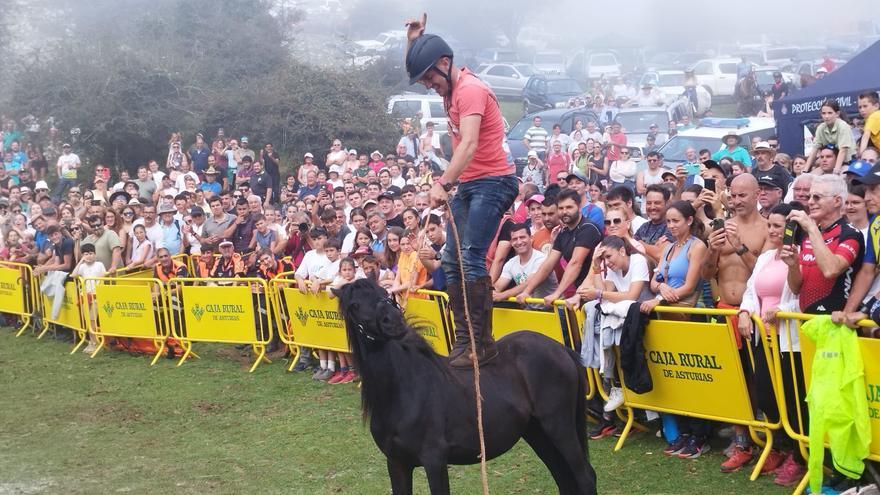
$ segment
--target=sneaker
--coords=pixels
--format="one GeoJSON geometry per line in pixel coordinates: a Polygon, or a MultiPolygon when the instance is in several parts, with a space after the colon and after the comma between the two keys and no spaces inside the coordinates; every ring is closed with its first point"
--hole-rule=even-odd
{"type": "Polygon", "coordinates": [[[686,447],[678,453],[678,457],[684,459],[695,459],[699,457],[710,450],[710,447],[707,441],[694,436],[690,436],[686,447]]]}
{"type": "Polygon", "coordinates": [[[732,426],[729,426],[721,428],[717,431],[717,435],[719,438],[730,439],[735,437],[736,432],[732,426]]]}
{"type": "Polygon", "coordinates": [[[772,449],[765,461],[762,467],[761,471],[761,475],[765,475],[773,473],[782,465],[786,458],[785,454],[784,454],[779,451],[772,449]]]}
{"type": "Polygon", "coordinates": [[[355,373],[351,370],[350,370],[345,373],[343,377],[338,383],[344,384],[345,383],[349,383],[353,382],[356,378],[356,377],[355,373]]]}
{"type": "Polygon", "coordinates": [[[324,369],[326,370],[322,370],[322,372],[317,379],[317,380],[326,382],[336,374],[336,371],[328,369],[324,369]]]}
{"type": "Polygon", "coordinates": [[[795,461],[793,454],[789,454],[788,456],[782,464],[776,471],[776,477],[774,480],[774,484],[782,486],[793,486],[799,483],[805,474],[806,473],[806,469],[795,461]]]}
{"type": "Polygon", "coordinates": [[[294,367],[292,371],[295,372],[302,372],[307,370],[311,365],[311,360],[309,359],[300,359],[294,367]]]}
{"type": "Polygon", "coordinates": [[[314,380],[319,380],[321,375],[324,373],[325,369],[321,368],[320,367],[317,371],[316,370],[312,376],[313,381],[314,380]]]}
{"type": "Polygon", "coordinates": [[[721,464],[720,468],[722,473],[730,473],[738,471],[743,467],[751,463],[753,459],[752,449],[748,448],[736,447],[732,455],[725,461],[721,464]]]}
{"type": "Polygon", "coordinates": [[[607,401],[604,406],[604,412],[610,412],[614,411],[622,405],[624,401],[624,397],[621,388],[617,387],[612,387],[607,401]]]}
{"type": "Polygon", "coordinates": [[[602,421],[591,430],[589,432],[589,437],[593,440],[598,440],[608,436],[613,435],[616,429],[617,429],[613,423],[606,421],[602,421]]]}
{"type": "Polygon", "coordinates": [[[327,382],[329,384],[337,384],[340,382],[347,372],[344,372],[340,370],[338,370],[333,374],[327,382]]]}
{"type": "Polygon", "coordinates": [[[674,442],[670,443],[667,447],[663,452],[665,455],[672,456],[677,456],[687,446],[690,436],[686,434],[681,434],[674,442]]]}

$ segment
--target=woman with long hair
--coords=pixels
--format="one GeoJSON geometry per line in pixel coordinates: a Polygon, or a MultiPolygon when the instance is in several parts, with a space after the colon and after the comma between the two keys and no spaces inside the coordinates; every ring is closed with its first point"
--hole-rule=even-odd
{"type": "Polygon", "coordinates": [[[806,163],[806,170],[811,172],[815,160],[820,150],[830,145],[834,146],[838,151],[836,162],[833,170],[833,174],[841,174],[844,161],[850,161],[854,156],[856,147],[851,127],[842,117],[840,107],[836,100],[825,100],[820,108],[821,123],[816,130],[812,149],[806,163]]]}
{"type": "Polygon", "coordinates": [[[644,245],[640,242],[635,240],[630,233],[631,231],[631,222],[623,210],[615,208],[606,212],[604,220],[605,230],[606,236],[614,236],[623,239],[628,245],[630,250],[641,255],[645,255],[645,250],[644,245]]]}
{"type": "Polygon", "coordinates": [[[343,253],[343,256],[348,256],[356,250],[356,245],[355,240],[359,230],[364,228],[366,225],[366,214],[362,208],[353,208],[349,214],[350,223],[349,224],[351,227],[350,231],[343,240],[341,252],[343,253]]]}
{"type": "Polygon", "coordinates": [[[131,243],[131,253],[126,268],[132,268],[136,266],[142,266],[154,256],[154,248],[151,241],[147,238],[146,229],[143,224],[134,225],[131,243]]]}
{"type": "MultiPolygon", "coordinates": [[[[762,337],[753,324],[752,316],[762,319],[765,329],[777,331],[786,407],[790,425],[798,425],[798,408],[806,426],[807,420],[804,396],[806,391],[800,355],[798,332],[790,320],[777,320],[776,313],[780,311],[800,312],[798,296],[792,293],[788,285],[788,265],[781,255],[786,219],[793,209],[803,210],[803,206],[797,202],[790,204],[781,204],[771,209],[768,219],[768,240],[771,247],[759,256],[746,286],[737,320],[738,331],[745,340],[751,343],[754,360],[754,382],[757,405],[767,415],[769,422],[778,422],[779,414],[769,368],[763,348],[762,337]],[[796,380],[801,397],[794,396],[794,384],[796,380]]],[[[773,449],[765,462],[762,473],[776,472],[775,484],[791,486],[799,482],[805,472],[796,444],[780,431],[774,433],[773,449]]],[[[796,264],[798,259],[791,259],[796,264]]]]}
{"type": "Polygon", "coordinates": [[[120,244],[122,248],[122,253],[127,252],[127,247],[129,235],[128,231],[119,213],[114,208],[106,208],[104,215],[105,224],[107,228],[115,232],[119,238],[120,244]]]}
{"type": "Polygon", "coordinates": [[[384,243],[384,251],[383,249],[385,269],[391,272],[391,278],[397,273],[399,257],[401,252],[400,245],[404,230],[402,228],[394,226],[395,227],[389,227],[384,243]]]}

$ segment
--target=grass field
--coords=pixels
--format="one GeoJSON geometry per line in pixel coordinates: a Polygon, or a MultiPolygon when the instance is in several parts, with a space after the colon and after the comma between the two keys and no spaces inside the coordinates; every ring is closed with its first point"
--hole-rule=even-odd
{"type": "MultiPolygon", "coordinates": [[[[216,493],[295,494],[390,494],[383,456],[378,452],[360,418],[358,391],[354,385],[327,386],[301,374],[287,374],[279,363],[260,366],[253,374],[246,373],[251,357],[225,346],[201,346],[196,349],[203,357],[177,368],[165,359],[151,369],[146,358],[104,351],[92,360],[81,353],[69,356],[70,345],[48,336],[41,342],[29,335],[15,339],[7,328],[0,330],[0,411],[0,494],[216,493]]],[[[721,440],[713,441],[713,452],[697,460],[670,459],[662,455],[663,444],[651,434],[639,434],[630,439],[622,452],[612,453],[612,439],[589,443],[602,494],[786,494],[766,477],[749,483],[746,472],[724,475],[719,472],[721,440]]],[[[548,472],[523,442],[512,451],[488,464],[492,494],[535,494],[556,493],[548,472]]],[[[479,466],[450,468],[453,494],[479,494],[479,466]]],[[[423,471],[416,471],[417,493],[428,493],[423,471]]]]}

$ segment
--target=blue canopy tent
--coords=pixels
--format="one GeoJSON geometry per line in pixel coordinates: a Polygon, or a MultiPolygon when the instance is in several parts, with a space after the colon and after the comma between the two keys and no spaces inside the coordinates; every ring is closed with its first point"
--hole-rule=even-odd
{"type": "Polygon", "coordinates": [[[850,116],[858,115],[858,95],[863,92],[880,89],[880,42],[875,42],[845,64],[809,86],[793,93],[782,99],[773,103],[774,113],[781,151],[791,154],[803,153],[804,147],[804,125],[820,121],[819,111],[822,103],[828,99],[836,100],[842,110],[850,116]]]}

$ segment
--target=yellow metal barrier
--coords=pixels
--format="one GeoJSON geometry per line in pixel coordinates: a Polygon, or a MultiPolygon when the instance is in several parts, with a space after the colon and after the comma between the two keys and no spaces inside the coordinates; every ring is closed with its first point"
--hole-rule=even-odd
{"type": "MultiPolygon", "coordinates": [[[[350,351],[343,319],[338,310],[338,302],[323,291],[316,295],[310,292],[303,294],[295,285],[295,280],[287,277],[291,273],[287,272],[279,275],[271,281],[277,310],[275,315],[280,338],[289,348],[293,357],[288,368],[289,372],[302,357],[301,348],[312,348],[346,353],[350,351]]],[[[448,309],[448,297],[444,292],[420,290],[419,294],[427,295],[430,299],[408,298],[405,316],[415,324],[417,330],[439,355],[447,356],[451,348],[451,331],[452,325],[448,309]]]]}
{"type": "MultiPolygon", "coordinates": [[[[114,274],[114,278],[137,279],[135,283],[147,283],[139,281],[153,279],[154,267],[147,267],[142,264],[138,264],[128,268],[124,268],[117,270],[114,274]]],[[[192,274],[192,264],[189,256],[182,253],[172,256],[172,259],[185,265],[190,274],[192,274]]]]}
{"type": "MultiPolygon", "coordinates": [[[[791,438],[797,441],[804,458],[809,458],[808,446],[809,442],[807,425],[800,408],[795,411],[796,425],[791,424],[785,398],[789,394],[794,394],[795,403],[800,403],[800,398],[805,397],[810,385],[812,364],[816,348],[812,340],[801,332],[801,324],[817,316],[809,314],[785,312],[778,312],[777,320],[788,320],[791,324],[785,326],[784,332],[793,332],[789,337],[789,343],[796,332],[800,346],[800,352],[780,350],[778,332],[768,332],[774,352],[773,366],[776,379],[778,408],[784,429],[791,438]],[[792,383],[793,389],[786,389],[783,385],[783,375],[782,352],[788,353],[788,371],[793,378],[792,383]],[[801,391],[797,378],[796,361],[801,364],[805,389],[801,391]]],[[[869,460],[880,462],[880,359],[880,340],[876,339],[860,337],[859,344],[863,359],[865,382],[867,387],[866,394],[868,399],[869,415],[872,431],[869,460]]],[[[809,482],[809,471],[793,491],[795,495],[802,494],[809,482]]],[[[868,328],[877,327],[876,323],[870,320],[861,320],[858,326],[868,328]]]]}
{"type": "MultiPolygon", "coordinates": [[[[773,423],[755,417],[736,341],[727,323],[703,323],[669,320],[651,320],[646,327],[643,341],[653,386],[652,392],[638,394],[628,389],[620,372],[626,406],[666,413],[746,426],[763,432],[767,441],[751,475],[751,479],[756,480],[772,446],[772,430],[780,429],[780,421],[773,423]]],[[[736,310],[671,307],[657,306],[654,311],[663,314],[700,315],[726,318],[737,314],[736,310]]],[[[633,418],[630,410],[625,428],[614,450],[621,449],[632,427],[633,418]]],[[[763,351],[771,363],[770,352],[766,339],[762,339],[763,351]]],[[[761,328],[761,320],[752,319],[761,328]]],[[[751,353],[751,346],[745,346],[751,353]]]]}
{"type": "Polygon", "coordinates": [[[90,357],[95,357],[105,345],[107,337],[145,339],[152,340],[157,350],[150,364],[154,365],[166,350],[166,342],[171,326],[168,295],[166,289],[160,280],[149,278],[140,279],[98,277],[84,279],[83,283],[87,293],[94,292],[94,297],[87,297],[85,316],[89,321],[89,327],[98,340],[98,345],[90,357]]]}
{"type": "MultiPolygon", "coordinates": [[[[71,329],[74,333],[75,344],[71,354],[75,353],[87,339],[88,326],[84,320],[82,310],[85,305],[81,289],[82,278],[78,277],[65,283],[65,290],[60,311],[56,319],[52,319],[51,310],[53,302],[51,298],[44,294],[40,294],[42,321],[43,327],[38,339],[43,337],[48,332],[51,323],[71,329]]],[[[41,282],[42,277],[38,278],[41,282]]]]}
{"type": "MultiPolygon", "coordinates": [[[[574,350],[578,347],[579,339],[575,339],[576,318],[568,308],[563,300],[558,300],[553,302],[552,311],[531,310],[514,308],[498,307],[493,308],[493,337],[497,340],[510,333],[522,330],[527,330],[542,334],[574,350]]],[[[539,298],[529,298],[524,302],[543,305],[544,300],[539,298]]],[[[510,298],[507,302],[516,302],[515,298],[510,298]]]]}
{"type": "Polygon", "coordinates": [[[173,326],[173,334],[181,342],[185,351],[177,365],[183,364],[192,353],[192,342],[209,342],[251,345],[257,357],[249,371],[254,371],[261,362],[271,362],[266,356],[266,346],[272,339],[272,328],[273,300],[265,280],[258,278],[178,278],[169,280],[167,289],[169,296],[179,298],[180,310],[172,310],[182,324],[173,326]],[[220,285],[195,285],[211,283],[220,285]]]}
{"type": "Polygon", "coordinates": [[[34,313],[39,303],[38,293],[39,289],[31,267],[27,264],[4,261],[0,261],[0,312],[19,316],[22,321],[22,326],[15,330],[17,336],[22,335],[30,325],[34,313]]]}

